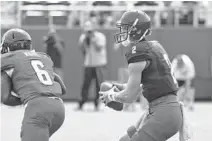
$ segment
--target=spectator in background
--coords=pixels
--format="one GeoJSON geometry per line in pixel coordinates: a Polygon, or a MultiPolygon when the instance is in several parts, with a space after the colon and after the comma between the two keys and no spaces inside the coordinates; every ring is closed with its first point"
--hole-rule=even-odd
{"type": "Polygon", "coordinates": [[[86,21],[84,27],[84,31],[81,35],[79,39],[79,46],[82,52],[84,59],[84,79],[81,91],[81,100],[79,101],[78,110],[82,110],[84,104],[88,99],[89,88],[92,81],[94,78],[96,81],[96,94],[94,100],[94,104],[97,111],[99,107],[99,95],[98,93],[100,89],[100,84],[103,80],[103,69],[107,64],[107,58],[106,43],[106,39],[105,35],[99,32],[94,29],[94,24],[90,21],[86,21]]]}
{"type": "Polygon", "coordinates": [[[54,26],[50,26],[48,35],[44,37],[45,47],[46,45],[46,52],[50,57],[52,60],[54,64],[53,68],[55,73],[56,73],[63,79],[62,62],[65,45],[64,42],[58,34],[57,34],[55,29],[54,26]]]}
{"type": "Polygon", "coordinates": [[[179,100],[185,104],[185,108],[186,106],[189,110],[193,110],[194,109],[193,102],[194,104],[195,90],[193,86],[193,80],[195,77],[195,69],[194,64],[190,58],[187,55],[183,54],[179,54],[181,55],[177,55],[173,60],[172,65],[172,67],[174,75],[177,80],[179,88],[178,92],[178,96],[179,100]]]}

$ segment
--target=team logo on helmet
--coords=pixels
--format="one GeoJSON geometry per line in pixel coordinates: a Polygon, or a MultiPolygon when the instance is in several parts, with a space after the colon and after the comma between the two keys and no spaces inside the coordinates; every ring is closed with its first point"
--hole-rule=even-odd
{"type": "Polygon", "coordinates": [[[120,32],[115,34],[114,38],[116,43],[120,43],[125,41],[128,40],[131,42],[137,42],[143,39],[143,38],[151,33],[151,22],[150,17],[144,12],[140,11],[136,11],[132,10],[134,11],[128,11],[124,13],[119,21],[117,22],[116,26],[119,28],[120,32]]]}

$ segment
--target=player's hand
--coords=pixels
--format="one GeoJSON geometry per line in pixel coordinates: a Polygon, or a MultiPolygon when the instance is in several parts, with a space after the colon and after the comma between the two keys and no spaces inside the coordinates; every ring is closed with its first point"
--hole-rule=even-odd
{"type": "Polygon", "coordinates": [[[63,81],[58,74],[54,73],[54,77],[55,75],[54,80],[54,81],[58,82],[60,84],[63,96],[65,93],[66,95],[66,87],[63,81]]]}
{"type": "Polygon", "coordinates": [[[114,85],[121,91],[125,89],[127,85],[126,83],[124,84],[113,82],[111,83],[114,85]]]}
{"type": "Polygon", "coordinates": [[[103,103],[106,105],[110,102],[113,101],[115,101],[115,98],[114,97],[116,92],[115,91],[116,87],[112,87],[110,90],[106,91],[102,92],[104,91],[100,91],[99,93],[100,95],[100,99],[102,102],[103,103]]]}

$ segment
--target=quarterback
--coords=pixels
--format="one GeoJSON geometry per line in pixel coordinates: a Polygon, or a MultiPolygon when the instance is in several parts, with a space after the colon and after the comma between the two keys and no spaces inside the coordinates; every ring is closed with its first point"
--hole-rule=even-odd
{"type": "MultiPolygon", "coordinates": [[[[106,104],[112,101],[119,103],[131,103],[135,101],[140,93],[141,89],[140,86],[142,83],[142,92],[144,97],[148,100],[149,106],[148,113],[141,117],[137,123],[137,124],[132,126],[127,130],[127,134],[120,138],[120,141],[164,141],[170,138],[183,128],[183,118],[182,105],[178,102],[176,94],[177,94],[178,86],[177,82],[171,71],[171,64],[167,53],[164,49],[162,45],[157,41],[148,41],[145,37],[151,34],[151,24],[150,17],[145,13],[141,11],[130,10],[124,13],[121,18],[117,24],[120,32],[114,36],[116,43],[122,43],[126,47],[126,51],[125,55],[128,62],[129,79],[118,92],[114,90],[114,88],[104,92],[100,91],[100,100],[106,104]]],[[[120,84],[113,84],[116,85],[122,85],[120,84]]]]}

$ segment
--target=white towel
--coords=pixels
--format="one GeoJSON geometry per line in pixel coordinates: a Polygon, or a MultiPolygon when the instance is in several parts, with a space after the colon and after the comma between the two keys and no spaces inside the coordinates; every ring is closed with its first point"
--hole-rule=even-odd
{"type": "Polygon", "coordinates": [[[191,139],[192,135],[192,131],[191,126],[188,122],[188,121],[185,109],[183,103],[180,102],[181,112],[182,110],[183,121],[181,129],[179,131],[179,137],[180,141],[186,141],[190,139],[191,139]]]}

